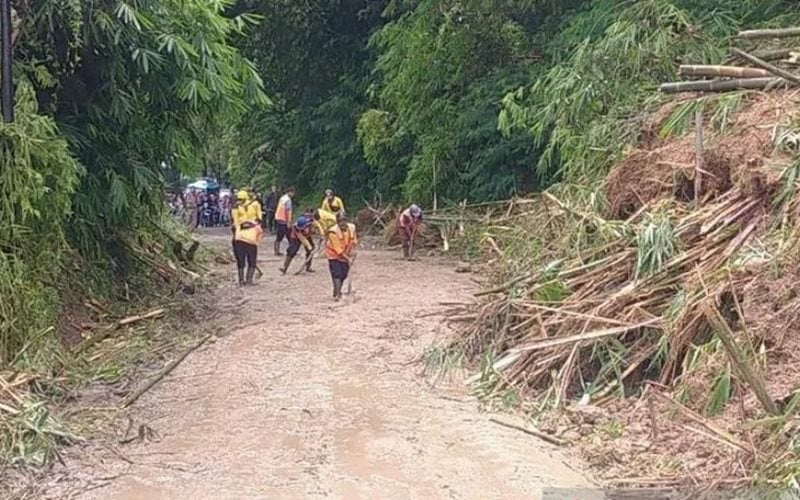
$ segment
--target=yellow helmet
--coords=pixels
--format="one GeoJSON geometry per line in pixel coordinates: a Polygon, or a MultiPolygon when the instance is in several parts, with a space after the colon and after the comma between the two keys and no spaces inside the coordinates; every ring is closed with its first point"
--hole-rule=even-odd
{"type": "Polygon", "coordinates": [[[237,191],[236,196],[237,200],[241,201],[245,201],[249,200],[249,194],[244,190],[241,190],[237,191]]]}

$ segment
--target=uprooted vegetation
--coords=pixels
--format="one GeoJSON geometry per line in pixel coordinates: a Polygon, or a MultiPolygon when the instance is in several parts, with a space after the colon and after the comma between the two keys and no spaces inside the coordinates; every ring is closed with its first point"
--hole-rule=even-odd
{"type": "Polygon", "coordinates": [[[578,445],[610,482],[656,486],[693,484],[738,486],[755,483],[790,486],[800,466],[795,434],[800,368],[794,332],[800,310],[796,278],[800,201],[797,197],[798,156],[794,139],[798,125],[798,93],[782,92],[739,95],[721,133],[712,118],[718,107],[706,106],[703,182],[699,197],[695,192],[693,135],[670,131],[685,106],[698,106],[697,101],[669,104],[657,116],[658,137],[645,136],[594,191],[561,185],[533,199],[515,201],[480,217],[483,247],[503,278],[496,286],[478,294],[479,301],[454,308],[449,317],[457,331],[448,348],[483,367],[468,382],[481,398],[515,402],[544,429],[578,445]]]}

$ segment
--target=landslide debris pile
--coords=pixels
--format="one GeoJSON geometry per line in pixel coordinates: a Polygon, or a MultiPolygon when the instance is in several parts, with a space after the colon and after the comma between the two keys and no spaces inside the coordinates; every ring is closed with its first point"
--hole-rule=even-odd
{"type": "MultiPolygon", "coordinates": [[[[735,113],[728,108],[724,134],[714,124],[715,103],[706,102],[702,170],[696,166],[693,134],[675,137],[645,134],[639,148],[630,151],[605,180],[598,193],[607,202],[596,212],[596,198],[588,201],[564,189],[542,196],[525,215],[533,222],[525,230],[536,265],[519,266],[507,259],[499,259],[509,280],[479,294],[479,301],[454,308],[449,316],[458,331],[449,348],[483,367],[469,382],[480,396],[519,401],[543,423],[553,421],[553,431],[579,444],[609,479],[642,485],[691,484],[699,478],[707,484],[742,485],[763,476],[785,481],[792,464],[800,462],[792,441],[800,368],[794,337],[800,308],[795,282],[800,205],[797,195],[800,166],[797,155],[798,93],[786,89],[773,92],[738,96],[735,113]],[[542,416],[541,409],[567,406],[570,417],[542,416]],[[694,193],[696,172],[703,176],[702,191],[694,193]],[[582,415],[589,409],[596,412],[588,428],[582,415]],[[769,417],[769,426],[752,422],[769,417]]],[[[698,100],[667,104],[649,128],[661,130],[698,100]]],[[[501,256],[511,244],[489,226],[484,236],[501,256]]]]}

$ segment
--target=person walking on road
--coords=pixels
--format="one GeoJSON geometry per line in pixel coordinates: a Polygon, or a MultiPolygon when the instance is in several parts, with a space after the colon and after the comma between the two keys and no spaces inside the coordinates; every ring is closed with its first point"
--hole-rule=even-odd
{"type": "Polygon", "coordinates": [[[233,249],[237,265],[238,281],[240,286],[253,284],[253,277],[256,271],[258,244],[263,232],[260,224],[261,212],[259,204],[253,201],[245,190],[237,191],[237,202],[231,211],[233,242],[233,249]]]}
{"type": "Polygon", "coordinates": [[[333,190],[329,189],[325,192],[325,197],[322,202],[321,209],[336,215],[345,213],[344,203],[340,197],[336,196],[333,190]]]}
{"type": "Polygon", "coordinates": [[[264,226],[271,236],[275,231],[275,215],[278,202],[278,198],[277,187],[273,185],[268,195],[264,198],[262,207],[264,211],[264,226]]]}
{"type": "Polygon", "coordinates": [[[404,257],[407,260],[414,260],[416,239],[420,225],[422,224],[422,211],[418,205],[413,204],[400,214],[398,222],[404,257]]]}
{"type": "Polygon", "coordinates": [[[280,198],[277,205],[275,214],[276,236],[274,247],[274,252],[277,257],[283,255],[280,251],[280,245],[284,238],[288,237],[293,218],[293,199],[295,195],[295,189],[291,187],[286,190],[284,195],[280,198]]]}
{"type": "Polygon", "coordinates": [[[348,223],[346,216],[344,214],[340,214],[337,219],[337,224],[327,231],[326,238],[326,245],[325,250],[326,256],[329,262],[329,268],[333,284],[333,299],[338,302],[342,296],[342,290],[344,283],[348,278],[351,266],[355,256],[355,250],[357,243],[356,225],[348,223]]]}
{"type": "Polygon", "coordinates": [[[312,268],[313,254],[315,247],[312,237],[312,233],[315,226],[314,213],[314,209],[308,209],[304,214],[299,217],[296,223],[292,225],[287,238],[289,244],[284,265],[279,269],[281,273],[285,274],[288,270],[293,259],[299,251],[301,244],[305,249],[306,262],[304,263],[305,271],[310,273],[314,272],[312,268]]]}

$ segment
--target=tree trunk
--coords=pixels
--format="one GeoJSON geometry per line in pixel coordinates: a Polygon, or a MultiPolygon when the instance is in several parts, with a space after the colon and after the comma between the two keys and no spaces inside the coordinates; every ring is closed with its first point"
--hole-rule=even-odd
{"type": "Polygon", "coordinates": [[[697,92],[721,92],[739,90],[748,90],[772,88],[781,88],[793,85],[793,83],[781,78],[748,78],[742,79],[703,81],[671,82],[660,85],[660,91],[664,93],[697,92]]]}
{"type": "Polygon", "coordinates": [[[679,74],[684,76],[719,77],[742,78],[752,78],[769,77],[774,76],[770,72],[764,69],[730,66],[704,65],[680,65],[679,74]]]}

